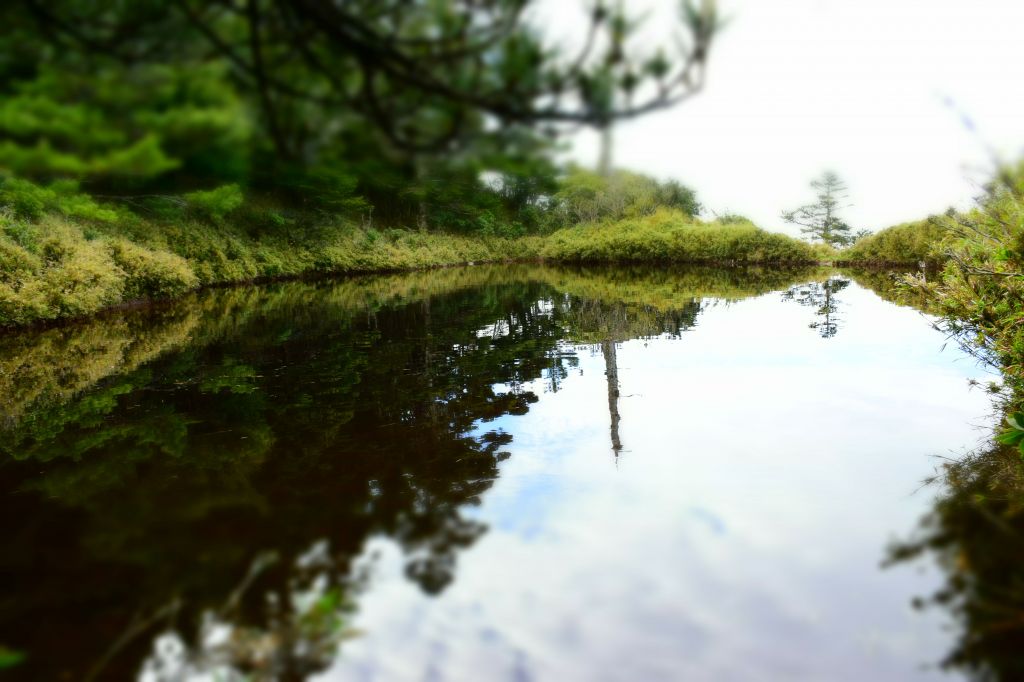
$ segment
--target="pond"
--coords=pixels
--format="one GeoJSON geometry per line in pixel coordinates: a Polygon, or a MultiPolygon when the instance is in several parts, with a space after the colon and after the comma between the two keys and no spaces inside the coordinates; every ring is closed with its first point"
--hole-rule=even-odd
{"type": "Polygon", "coordinates": [[[90,322],[0,337],[0,517],[5,536],[0,642],[11,679],[638,680],[899,680],[950,677],[940,665],[966,635],[954,612],[913,607],[945,584],[942,565],[926,559],[891,562],[894,546],[912,535],[936,503],[938,490],[924,484],[944,460],[974,449],[992,426],[990,399],[970,381],[992,379],[934,329],[927,315],[894,301],[886,276],[857,277],[829,270],[555,268],[533,265],[465,268],[337,281],[297,282],[210,291],[171,305],[113,313],[90,322]]]}

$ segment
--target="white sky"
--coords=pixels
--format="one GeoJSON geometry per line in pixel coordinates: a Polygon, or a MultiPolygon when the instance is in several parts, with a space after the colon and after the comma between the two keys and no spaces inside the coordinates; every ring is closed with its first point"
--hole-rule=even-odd
{"type": "MultiPolygon", "coordinates": [[[[730,22],[712,49],[706,89],[695,100],[616,127],[614,165],[686,182],[708,209],[744,214],[766,228],[798,233],[779,218],[779,213],[811,200],[808,181],[829,167],[846,179],[853,205],[844,215],[855,228],[878,229],[957,206],[968,206],[992,168],[990,148],[1008,161],[1024,157],[1024,0],[718,0],[730,22]],[[974,133],[961,119],[965,114],[974,123],[974,133]]],[[[582,0],[546,0],[538,14],[550,39],[572,43],[583,28],[582,0]]],[[[627,10],[651,9],[639,42],[654,45],[673,23],[678,0],[626,0],[627,10]]],[[[596,161],[596,136],[584,132],[574,137],[571,157],[590,165],[596,161]]]]}

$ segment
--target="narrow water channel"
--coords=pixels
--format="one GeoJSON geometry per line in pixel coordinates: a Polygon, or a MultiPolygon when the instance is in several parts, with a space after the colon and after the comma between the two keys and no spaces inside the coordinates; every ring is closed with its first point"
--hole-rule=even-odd
{"type": "Polygon", "coordinates": [[[5,532],[0,644],[23,655],[11,679],[638,680],[889,680],[958,678],[940,665],[965,635],[951,612],[913,606],[942,587],[946,575],[931,561],[887,562],[936,505],[937,489],[923,485],[943,461],[976,447],[992,428],[989,397],[968,383],[991,378],[933,329],[926,314],[895,302],[878,283],[827,270],[579,269],[511,266],[470,268],[331,282],[277,284],[209,292],[169,306],[125,312],[66,327],[0,337],[0,521],[5,532]]]}

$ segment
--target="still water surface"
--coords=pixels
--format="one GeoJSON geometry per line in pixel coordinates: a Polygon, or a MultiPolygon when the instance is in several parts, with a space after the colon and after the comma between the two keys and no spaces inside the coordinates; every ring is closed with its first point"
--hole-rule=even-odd
{"type": "Polygon", "coordinates": [[[124,312],[86,324],[0,338],[0,519],[5,531],[0,643],[22,659],[5,673],[13,679],[634,680],[889,680],[957,678],[939,666],[962,635],[949,613],[910,606],[942,585],[941,570],[926,560],[882,568],[892,545],[910,535],[935,502],[936,490],[921,485],[943,458],[964,453],[983,437],[991,404],[968,380],[990,378],[944,340],[920,311],[890,302],[848,276],[823,271],[552,269],[539,266],[459,269],[335,282],[292,283],[210,292],[164,309],[124,312]]]}

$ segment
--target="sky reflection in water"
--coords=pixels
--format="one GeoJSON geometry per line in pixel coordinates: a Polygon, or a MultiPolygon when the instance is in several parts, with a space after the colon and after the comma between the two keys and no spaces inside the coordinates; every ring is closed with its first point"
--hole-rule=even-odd
{"type": "Polygon", "coordinates": [[[909,531],[927,510],[933,490],[917,490],[941,457],[977,443],[989,403],[966,384],[983,373],[951,348],[941,353],[942,339],[919,313],[884,302],[854,284],[842,293],[842,329],[827,340],[808,328],[809,310],[784,303],[777,294],[704,308],[697,326],[678,339],[629,340],[618,347],[622,453],[617,459],[610,448],[603,357],[592,348],[579,348],[580,368],[553,394],[543,378],[528,387],[543,396],[527,415],[486,424],[512,433],[511,456],[475,517],[489,525],[488,534],[460,559],[459,578],[442,597],[428,600],[402,580],[387,540],[371,544],[381,558],[357,620],[369,635],[351,643],[325,679],[505,679],[509,680],[768,679],[894,680],[945,676],[935,666],[949,646],[942,614],[914,612],[910,599],[938,585],[932,567],[880,569],[886,543],[909,531]]]}
{"type": "Polygon", "coordinates": [[[94,324],[4,338],[3,522],[10,541],[2,568],[14,587],[0,609],[0,642],[28,655],[11,673],[29,679],[133,676],[153,680],[253,674],[255,678],[358,680],[904,679],[933,677],[957,634],[941,629],[948,615],[911,610],[911,598],[934,591],[942,577],[927,562],[880,570],[889,543],[908,534],[928,510],[936,491],[918,489],[943,456],[962,452],[983,438],[989,399],[967,382],[984,374],[942,339],[919,312],[887,302],[856,283],[828,286],[828,273],[733,271],[590,271],[494,268],[214,292],[160,311],[124,314],[94,324]],[[605,375],[608,365],[618,369],[618,393],[605,375]]]}

